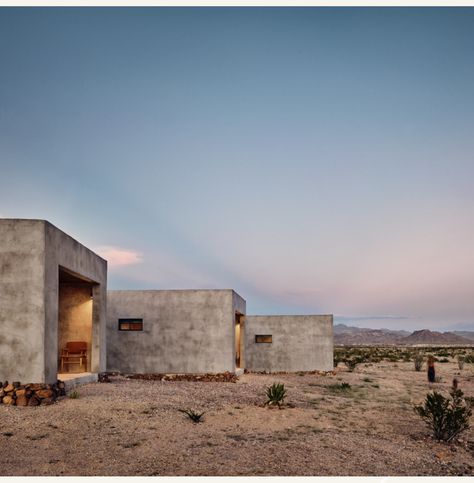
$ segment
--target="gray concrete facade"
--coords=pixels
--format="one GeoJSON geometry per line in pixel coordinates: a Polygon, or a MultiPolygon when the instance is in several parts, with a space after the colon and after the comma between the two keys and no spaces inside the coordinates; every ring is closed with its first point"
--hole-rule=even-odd
{"type": "Polygon", "coordinates": [[[0,372],[0,381],[42,382],[51,383],[57,379],[60,351],[70,341],[85,341],[88,348],[87,365],[78,371],[68,371],[94,374],[105,371],[128,373],[220,373],[245,368],[252,371],[291,372],[333,369],[333,315],[277,316],[246,316],[246,301],[233,290],[131,290],[107,291],[107,262],[87,248],[45,220],[0,219],[0,372]],[[141,330],[126,330],[126,323],[119,328],[119,319],[142,320],[141,330]],[[258,335],[271,337],[271,342],[256,342],[258,335]]]}
{"type": "Polygon", "coordinates": [[[280,316],[246,316],[245,338],[246,368],[251,371],[280,372],[287,372],[310,371],[316,370],[327,371],[333,370],[333,315],[305,315],[299,316],[284,315],[280,316]],[[260,335],[271,336],[271,343],[258,343],[255,338],[260,335]]]}
{"type": "Polygon", "coordinates": [[[236,314],[246,315],[246,301],[232,290],[121,290],[108,292],[107,331],[107,370],[128,373],[209,373],[235,372],[236,367],[236,332],[235,328],[236,314]],[[119,330],[119,319],[143,319],[143,330],[137,331],[119,330]]]}
{"type": "Polygon", "coordinates": [[[2,330],[0,337],[0,380],[53,383],[57,378],[61,340],[61,333],[73,324],[71,317],[77,318],[81,314],[90,314],[90,326],[89,369],[93,372],[105,371],[106,364],[106,318],[107,262],[87,248],[45,220],[0,219],[0,326],[2,330]],[[60,315],[61,295],[60,286],[64,288],[67,284],[82,287],[82,295],[79,288],[75,298],[78,303],[90,304],[88,309],[70,311],[74,298],[62,305],[69,306],[64,315],[60,315]],[[84,295],[84,287],[88,287],[88,297],[84,295]]]}

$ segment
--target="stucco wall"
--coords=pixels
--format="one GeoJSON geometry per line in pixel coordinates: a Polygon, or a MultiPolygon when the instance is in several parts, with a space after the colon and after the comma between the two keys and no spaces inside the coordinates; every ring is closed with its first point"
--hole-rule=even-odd
{"type": "Polygon", "coordinates": [[[217,373],[235,370],[234,337],[234,315],[236,306],[245,311],[245,301],[231,290],[146,290],[142,291],[108,291],[107,330],[107,370],[128,373],[217,373]],[[143,318],[143,331],[118,331],[118,318],[143,318]]]}
{"type": "Polygon", "coordinates": [[[0,381],[43,381],[45,372],[43,343],[44,337],[44,258],[45,254],[44,233],[44,224],[35,220],[26,220],[21,223],[16,220],[0,219],[0,377],[0,381]]]}
{"type": "Polygon", "coordinates": [[[246,368],[255,371],[280,372],[289,372],[319,370],[333,370],[333,315],[315,315],[293,316],[285,315],[283,316],[246,316],[245,334],[246,368]],[[272,343],[255,343],[255,335],[272,335],[272,343]]]}
{"type": "Polygon", "coordinates": [[[48,381],[55,380],[57,371],[58,339],[58,267],[62,267],[83,277],[95,283],[93,287],[92,316],[92,338],[90,350],[90,368],[92,372],[103,372],[106,368],[106,310],[107,288],[107,262],[89,249],[71,237],[48,222],[45,223],[46,254],[45,259],[45,376],[48,381]]]}
{"type": "Polygon", "coordinates": [[[17,380],[23,382],[53,382],[57,379],[58,357],[58,274],[59,265],[97,283],[93,289],[92,326],[91,369],[96,372],[105,370],[106,346],[105,337],[107,262],[63,232],[45,220],[0,219],[0,326],[2,330],[0,334],[0,380],[17,380]]]}

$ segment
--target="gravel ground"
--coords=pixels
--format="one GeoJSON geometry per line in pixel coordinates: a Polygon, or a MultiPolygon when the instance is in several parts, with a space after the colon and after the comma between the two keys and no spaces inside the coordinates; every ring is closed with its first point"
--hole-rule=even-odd
{"type": "MultiPolygon", "coordinates": [[[[111,384],[90,384],[80,387],[78,399],[65,398],[53,405],[21,408],[0,405],[0,472],[2,476],[13,475],[280,475],[474,475],[474,428],[463,434],[460,441],[450,444],[436,442],[412,408],[414,403],[421,402],[430,388],[424,372],[414,372],[412,363],[381,363],[359,365],[353,374],[340,367],[334,376],[244,374],[237,383],[170,382],[133,380],[113,376],[111,384]],[[288,402],[293,406],[280,410],[263,407],[265,387],[274,382],[283,382],[288,390],[288,402]],[[206,412],[203,423],[194,424],[177,409],[189,407],[206,412]],[[346,393],[336,393],[329,385],[349,382],[352,388],[346,393]]],[[[455,363],[437,364],[437,372],[444,380],[435,387],[448,390],[453,377],[457,377],[466,396],[474,396],[474,366],[467,364],[461,373],[455,363]]]]}

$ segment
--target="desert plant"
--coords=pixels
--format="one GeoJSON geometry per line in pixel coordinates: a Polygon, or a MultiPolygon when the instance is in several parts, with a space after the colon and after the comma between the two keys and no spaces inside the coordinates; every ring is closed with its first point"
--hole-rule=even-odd
{"type": "Polygon", "coordinates": [[[344,360],[344,364],[345,364],[349,371],[349,372],[353,372],[359,363],[362,362],[362,358],[356,357],[352,358],[349,358],[344,360]]]}
{"type": "Polygon", "coordinates": [[[280,409],[285,397],[287,392],[283,384],[275,383],[270,386],[266,388],[266,394],[267,398],[266,405],[277,405],[280,409]]]}
{"type": "Polygon", "coordinates": [[[423,364],[423,356],[420,354],[415,354],[413,358],[415,371],[421,371],[423,364]]]}
{"type": "Polygon", "coordinates": [[[461,371],[464,367],[465,360],[464,356],[460,355],[458,355],[457,358],[458,366],[461,371]]]}
{"type": "Polygon", "coordinates": [[[432,430],[435,439],[449,442],[456,436],[470,427],[469,420],[472,414],[471,406],[464,401],[463,392],[453,384],[450,393],[450,397],[446,397],[436,391],[427,394],[424,404],[414,406],[414,409],[432,430]]]}
{"type": "Polygon", "coordinates": [[[197,423],[202,422],[202,418],[204,414],[204,412],[200,413],[197,412],[192,409],[179,409],[179,411],[185,414],[195,423],[197,423]]]}
{"type": "Polygon", "coordinates": [[[79,397],[79,392],[75,390],[69,393],[69,398],[72,399],[78,399],[79,397]]]}
{"type": "Polygon", "coordinates": [[[330,391],[338,393],[338,392],[342,392],[344,393],[349,391],[350,389],[351,391],[351,386],[349,383],[343,382],[339,384],[331,384],[327,386],[330,391]]]}

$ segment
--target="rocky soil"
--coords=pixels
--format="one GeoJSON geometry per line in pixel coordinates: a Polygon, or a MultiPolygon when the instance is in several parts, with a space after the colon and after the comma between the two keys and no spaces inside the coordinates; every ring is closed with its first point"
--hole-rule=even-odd
{"type": "Polygon", "coordinates": [[[52,405],[33,407],[0,406],[0,466],[2,475],[330,475],[474,475],[474,428],[463,434],[459,441],[449,444],[433,441],[427,428],[413,410],[413,404],[421,402],[429,389],[448,390],[453,377],[457,377],[460,387],[467,396],[474,396],[474,366],[468,363],[461,372],[454,362],[437,365],[437,373],[443,378],[441,383],[429,386],[424,372],[414,372],[412,363],[361,364],[352,374],[341,366],[332,377],[313,374],[244,374],[237,383],[140,380],[113,376],[110,384],[96,383],[79,387],[79,399],[62,398],[52,405]],[[290,406],[281,410],[264,407],[266,386],[274,382],[283,382],[287,388],[290,406]],[[196,424],[177,410],[184,408],[205,411],[204,422],[196,424]],[[342,382],[350,383],[351,389],[344,391],[337,389],[342,382]]]}

